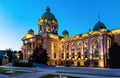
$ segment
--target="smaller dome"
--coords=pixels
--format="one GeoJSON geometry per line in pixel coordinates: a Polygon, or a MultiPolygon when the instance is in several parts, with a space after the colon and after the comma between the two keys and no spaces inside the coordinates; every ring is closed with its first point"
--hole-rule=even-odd
{"type": "Polygon", "coordinates": [[[28,34],[34,34],[34,32],[31,28],[28,32],[28,34]]]}
{"type": "Polygon", "coordinates": [[[106,27],[102,22],[98,21],[95,25],[93,29],[93,31],[97,31],[101,29],[106,29],[106,27]]]}
{"type": "Polygon", "coordinates": [[[68,37],[69,35],[68,31],[66,30],[65,29],[62,33],[63,37],[68,37]]]}

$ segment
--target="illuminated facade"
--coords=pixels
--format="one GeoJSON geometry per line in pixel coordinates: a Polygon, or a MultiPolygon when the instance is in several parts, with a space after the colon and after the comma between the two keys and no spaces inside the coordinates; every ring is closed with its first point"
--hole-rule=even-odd
{"type": "Polygon", "coordinates": [[[98,21],[93,28],[93,30],[86,33],[73,36],[69,36],[69,34],[66,30],[62,32],[62,36],[59,36],[58,33],[58,25],[56,17],[50,12],[50,8],[48,7],[47,6],[46,11],[40,18],[38,24],[38,33],[39,34],[35,35],[33,30],[30,29],[26,35],[22,38],[23,44],[22,48],[23,54],[24,59],[29,59],[29,58],[36,46],[41,44],[47,51],[50,58],[49,62],[47,63],[50,65],[62,65],[79,66],[88,66],[92,67],[95,66],[99,67],[103,67],[107,66],[106,60],[109,58],[108,55],[108,50],[113,40],[119,44],[120,46],[120,29],[110,30],[108,30],[102,22],[98,21]]]}

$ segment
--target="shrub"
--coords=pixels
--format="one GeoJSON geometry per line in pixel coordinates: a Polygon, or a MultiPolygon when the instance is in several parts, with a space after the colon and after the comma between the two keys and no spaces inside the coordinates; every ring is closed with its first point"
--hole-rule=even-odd
{"type": "Polygon", "coordinates": [[[33,63],[31,62],[16,62],[12,65],[14,66],[25,67],[32,67],[33,65],[33,63]]]}

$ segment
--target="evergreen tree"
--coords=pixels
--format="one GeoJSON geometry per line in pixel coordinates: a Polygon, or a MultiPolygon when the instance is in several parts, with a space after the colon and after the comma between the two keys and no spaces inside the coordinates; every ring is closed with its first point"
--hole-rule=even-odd
{"type": "Polygon", "coordinates": [[[22,51],[17,52],[19,53],[19,59],[22,60],[23,59],[23,55],[22,51]]]}
{"type": "Polygon", "coordinates": [[[47,62],[49,59],[47,52],[48,51],[41,46],[43,45],[38,45],[40,46],[37,46],[33,52],[32,56],[31,57],[31,58],[34,63],[43,64],[47,64],[47,62]]]}
{"type": "Polygon", "coordinates": [[[109,58],[108,63],[110,68],[120,68],[120,47],[117,43],[113,42],[113,43],[109,49],[109,58]]]}

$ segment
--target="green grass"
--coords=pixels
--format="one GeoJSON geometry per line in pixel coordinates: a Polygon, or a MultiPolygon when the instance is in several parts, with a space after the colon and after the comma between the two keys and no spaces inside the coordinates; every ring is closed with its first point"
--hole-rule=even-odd
{"type": "Polygon", "coordinates": [[[5,73],[9,70],[0,69],[0,74],[7,74],[5,73]]]}
{"type": "MultiPolygon", "coordinates": [[[[48,75],[41,77],[38,78],[55,78],[59,77],[59,75],[55,75],[49,74],[48,75]]],[[[67,78],[85,78],[83,77],[78,77],[68,76],[64,76],[67,78]]]]}
{"type": "Polygon", "coordinates": [[[25,73],[27,72],[21,71],[12,71],[11,73],[11,70],[0,69],[0,74],[8,74],[6,75],[14,74],[25,73]]]}
{"type": "Polygon", "coordinates": [[[50,75],[48,75],[41,77],[38,78],[52,78],[56,76],[54,75],[49,74],[50,75]]]}

